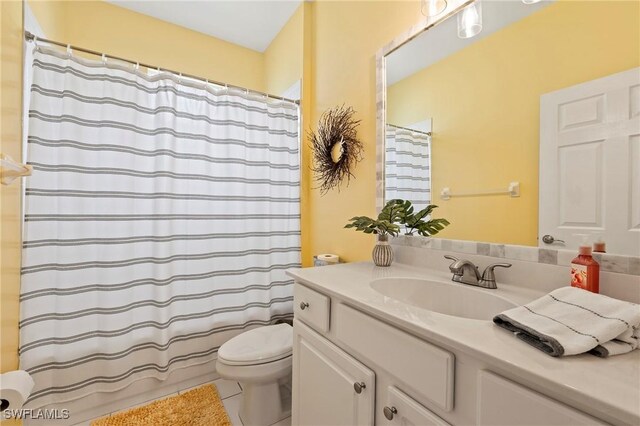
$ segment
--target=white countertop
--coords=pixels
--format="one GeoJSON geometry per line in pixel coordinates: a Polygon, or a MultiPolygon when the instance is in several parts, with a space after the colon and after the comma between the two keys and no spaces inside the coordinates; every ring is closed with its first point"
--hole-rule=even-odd
{"type": "MultiPolygon", "coordinates": [[[[451,274],[447,271],[437,271],[409,266],[397,263],[387,268],[376,267],[371,261],[301,269],[291,269],[286,272],[297,281],[328,295],[337,297],[362,310],[433,342],[442,344],[469,354],[526,382],[533,383],[543,388],[548,395],[563,400],[580,409],[606,421],[617,423],[640,425],[640,350],[604,359],[588,354],[557,358],[552,357],[524,343],[505,330],[488,321],[460,318],[441,314],[410,305],[385,296],[371,288],[370,283],[374,279],[399,277],[420,278],[446,282],[450,282],[451,274]]],[[[498,283],[498,290],[486,290],[521,305],[546,294],[532,289],[498,283]]]]}

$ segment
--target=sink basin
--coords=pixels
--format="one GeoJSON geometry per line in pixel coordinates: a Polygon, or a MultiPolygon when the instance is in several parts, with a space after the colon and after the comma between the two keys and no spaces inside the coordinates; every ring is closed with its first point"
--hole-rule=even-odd
{"type": "Polygon", "coordinates": [[[478,288],[462,284],[438,282],[424,279],[402,278],[385,278],[372,281],[370,285],[376,291],[387,297],[400,301],[413,306],[451,316],[481,320],[491,320],[495,315],[518,305],[491,292],[496,290],[478,288]]]}

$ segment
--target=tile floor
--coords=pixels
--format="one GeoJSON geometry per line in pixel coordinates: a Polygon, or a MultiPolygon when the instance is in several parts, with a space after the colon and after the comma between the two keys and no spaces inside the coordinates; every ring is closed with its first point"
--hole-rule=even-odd
{"type": "MultiPolygon", "coordinates": [[[[212,382],[216,386],[233,426],[242,426],[238,413],[239,412],[240,400],[242,391],[238,383],[223,379],[218,379],[212,382]]],[[[160,399],[164,399],[170,397],[175,396],[190,390],[205,385],[201,384],[199,385],[183,389],[173,394],[166,395],[160,398],[154,399],[137,404],[109,414],[111,415],[116,414],[140,406],[146,405],[160,399]]],[[[273,425],[274,426],[291,426],[291,418],[289,417],[273,425]]],[[[83,422],[73,426],[89,426],[92,420],[83,422]]]]}

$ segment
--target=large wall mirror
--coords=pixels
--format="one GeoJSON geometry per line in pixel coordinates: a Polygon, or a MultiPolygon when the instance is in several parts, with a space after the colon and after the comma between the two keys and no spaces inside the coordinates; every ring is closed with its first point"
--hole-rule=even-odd
{"type": "Polygon", "coordinates": [[[605,240],[608,253],[640,256],[640,61],[640,3],[633,1],[483,1],[450,3],[444,17],[427,20],[422,31],[407,32],[407,40],[394,42],[379,59],[383,92],[379,144],[379,199],[404,198],[422,206],[429,203],[438,205],[435,216],[447,218],[452,224],[437,236],[442,238],[568,249],[576,248],[587,234],[590,241],[605,240]]]}

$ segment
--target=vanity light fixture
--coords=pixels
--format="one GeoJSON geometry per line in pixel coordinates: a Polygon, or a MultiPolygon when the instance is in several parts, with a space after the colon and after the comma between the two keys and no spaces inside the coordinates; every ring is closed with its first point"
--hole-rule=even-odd
{"type": "Polygon", "coordinates": [[[447,5],[447,0],[421,0],[421,11],[424,16],[429,17],[435,16],[440,14],[446,9],[447,5]]]}
{"type": "Polygon", "coordinates": [[[457,16],[458,37],[465,39],[473,37],[480,33],[482,29],[482,5],[481,0],[477,0],[464,8],[457,16]]]}
{"type": "Polygon", "coordinates": [[[523,3],[528,5],[529,4],[534,4],[539,2],[542,0],[522,0],[523,3]]]}

